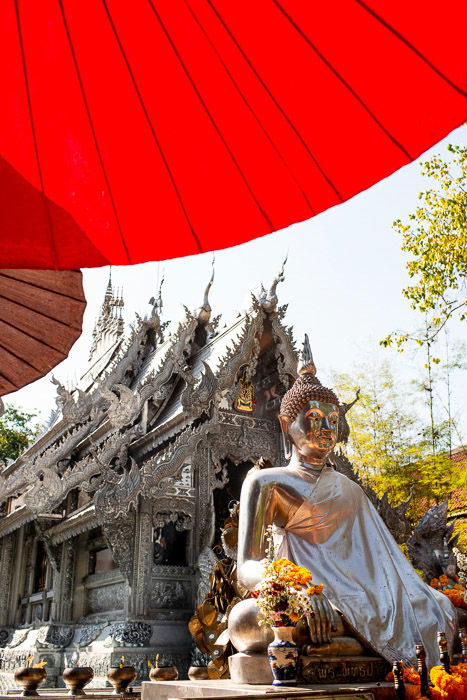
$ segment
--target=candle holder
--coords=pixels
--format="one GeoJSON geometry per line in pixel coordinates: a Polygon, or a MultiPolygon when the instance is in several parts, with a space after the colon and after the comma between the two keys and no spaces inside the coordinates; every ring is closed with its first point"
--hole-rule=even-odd
{"type": "Polygon", "coordinates": [[[94,673],[92,667],[84,667],[76,666],[74,667],[69,667],[64,669],[62,677],[69,690],[68,695],[70,696],[85,695],[84,688],[94,677],[94,673]]]}
{"type": "Polygon", "coordinates": [[[21,695],[27,697],[38,696],[37,688],[43,683],[46,677],[46,670],[42,667],[36,667],[26,666],[24,667],[19,667],[15,672],[14,676],[15,680],[23,689],[21,695]]]}
{"type": "Polygon", "coordinates": [[[126,692],[129,685],[132,682],[137,678],[137,670],[132,666],[124,666],[120,665],[111,667],[107,673],[107,677],[109,681],[114,687],[113,695],[118,695],[126,692]]]}

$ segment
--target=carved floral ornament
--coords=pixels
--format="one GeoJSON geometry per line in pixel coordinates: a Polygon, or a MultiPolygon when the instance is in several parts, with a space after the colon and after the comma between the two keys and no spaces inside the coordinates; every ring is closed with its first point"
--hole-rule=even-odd
{"type": "Polygon", "coordinates": [[[36,645],[37,649],[50,648],[62,649],[70,645],[74,635],[74,627],[55,625],[48,625],[40,628],[37,636],[36,645]]]}
{"type": "Polygon", "coordinates": [[[118,622],[110,626],[109,635],[106,640],[105,646],[141,647],[149,646],[152,633],[152,628],[149,624],[141,622],[118,622]]]}

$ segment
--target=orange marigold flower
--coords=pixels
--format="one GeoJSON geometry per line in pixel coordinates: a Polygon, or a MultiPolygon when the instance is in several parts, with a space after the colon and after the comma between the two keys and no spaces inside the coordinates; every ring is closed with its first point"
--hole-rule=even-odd
{"type": "Polygon", "coordinates": [[[411,668],[404,669],[404,680],[409,683],[415,685],[419,685],[421,684],[419,672],[418,674],[417,670],[413,667],[409,667],[411,668]]]}
{"type": "Polygon", "coordinates": [[[294,612],[291,612],[289,615],[290,620],[293,622],[298,622],[300,619],[300,615],[294,612]]]}
{"type": "Polygon", "coordinates": [[[321,594],[324,588],[324,584],[320,584],[316,586],[315,587],[315,593],[317,594],[321,594]]]}
{"type": "Polygon", "coordinates": [[[435,666],[430,671],[430,679],[435,687],[434,689],[440,693],[438,697],[448,700],[462,700],[465,698],[464,691],[465,690],[464,681],[462,675],[457,671],[458,667],[453,665],[451,668],[451,674],[446,673],[441,666],[435,666]]]}
{"type": "Polygon", "coordinates": [[[453,604],[457,607],[467,607],[463,596],[464,590],[454,589],[445,589],[440,591],[449,598],[453,604]]]}
{"type": "Polygon", "coordinates": [[[439,580],[437,578],[433,578],[430,582],[430,584],[429,585],[434,588],[438,588],[438,586],[439,580]]]}

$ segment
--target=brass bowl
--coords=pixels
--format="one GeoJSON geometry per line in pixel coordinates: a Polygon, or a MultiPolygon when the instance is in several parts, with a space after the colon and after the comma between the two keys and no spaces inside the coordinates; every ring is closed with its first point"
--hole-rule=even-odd
{"type": "Polygon", "coordinates": [[[37,688],[42,684],[46,677],[46,672],[44,668],[40,667],[21,667],[16,670],[14,676],[15,680],[23,689],[22,696],[38,696],[37,688]]]}
{"type": "Polygon", "coordinates": [[[209,676],[207,667],[195,666],[191,666],[188,671],[188,675],[189,679],[193,681],[204,680],[208,680],[209,676]]]}
{"type": "Polygon", "coordinates": [[[117,695],[123,693],[125,693],[130,683],[137,678],[137,670],[132,666],[112,666],[107,673],[107,677],[110,683],[114,686],[114,690],[112,694],[117,695]]]}
{"type": "Polygon", "coordinates": [[[83,667],[78,666],[74,667],[69,667],[64,669],[62,677],[69,690],[68,695],[73,696],[86,694],[83,689],[92,679],[94,675],[93,669],[90,667],[83,667]]]}
{"type": "Polygon", "coordinates": [[[170,681],[178,679],[178,669],[174,666],[166,666],[164,667],[155,667],[150,669],[149,677],[151,681],[170,681]]]}

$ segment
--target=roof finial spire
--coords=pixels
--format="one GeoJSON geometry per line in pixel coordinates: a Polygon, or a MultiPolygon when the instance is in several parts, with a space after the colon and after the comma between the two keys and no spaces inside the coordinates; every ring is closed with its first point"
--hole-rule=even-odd
{"type": "Polygon", "coordinates": [[[215,270],[214,266],[215,264],[215,256],[213,253],[212,262],[212,272],[211,277],[206,287],[204,294],[203,303],[199,310],[197,315],[198,321],[201,325],[207,325],[210,320],[212,309],[209,302],[209,293],[212,286],[214,280],[215,270]]]}
{"type": "Polygon", "coordinates": [[[124,330],[124,322],[122,316],[122,308],[124,307],[123,292],[122,288],[115,290],[115,295],[112,283],[112,269],[110,266],[109,271],[109,278],[99,316],[94,328],[93,335],[93,340],[90,352],[90,362],[100,352],[104,352],[105,349],[115,342],[117,338],[123,334],[124,330]]]}
{"type": "Polygon", "coordinates": [[[109,273],[108,282],[105,294],[105,298],[111,298],[113,297],[112,276],[112,266],[109,266],[109,273]]]}
{"type": "Polygon", "coordinates": [[[267,293],[262,283],[259,301],[262,308],[265,312],[270,313],[274,311],[277,305],[278,301],[276,290],[279,283],[284,281],[285,277],[284,271],[288,258],[288,252],[278,273],[274,279],[267,293]]]}
{"type": "MultiPolygon", "coordinates": [[[[157,297],[154,296],[150,298],[149,302],[152,306],[151,318],[155,318],[161,314],[163,305],[162,296],[162,289],[165,279],[165,268],[162,272],[162,277],[160,281],[159,286],[157,297]]],[[[158,277],[159,275],[159,267],[158,269],[158,277]]]]}

